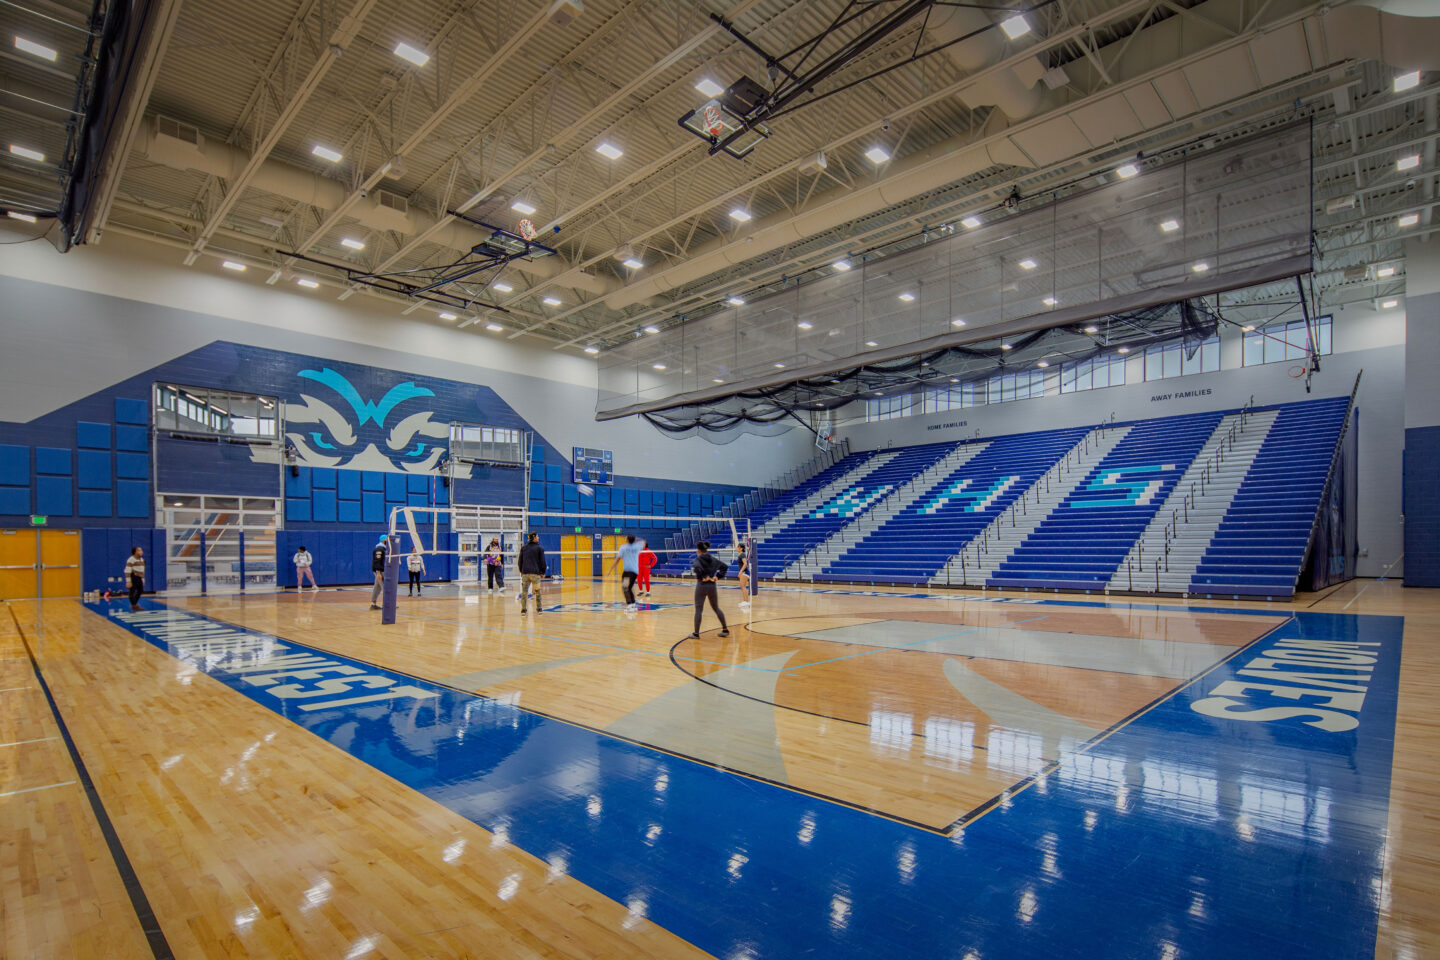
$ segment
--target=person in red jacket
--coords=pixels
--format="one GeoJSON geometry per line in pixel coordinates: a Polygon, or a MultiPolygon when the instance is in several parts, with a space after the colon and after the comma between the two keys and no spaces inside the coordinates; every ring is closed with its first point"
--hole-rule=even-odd
{"type": "Polygon", "coordinates": [[[658,562],[658,556],[648,547],[648,543],[642,542],[642,551],[639,556],[638,561],[639,569],[637,587],[639,595],[649,597],[651,592],[651,570],[658,562]]]}

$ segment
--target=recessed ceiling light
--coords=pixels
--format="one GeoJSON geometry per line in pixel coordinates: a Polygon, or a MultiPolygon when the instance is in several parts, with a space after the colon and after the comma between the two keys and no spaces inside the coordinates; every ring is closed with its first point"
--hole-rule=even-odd
{"type": "Polygon", "coordinates": [[[452,321],[458,319],[458,315],[452,312],[442,312],[438,315],[441,320],[452,321]]]}
{"type": "Polygon", "coordinates": [[[222,262],[222,267],[235,272],[243,272],[247,269],[246,265],[235,261],[226,260],[222,262]]]}
{"type": "Polygon", "coordinates": [[[10,144],[9,150],[12,154],[38,162],[44,162],[45,158],[44,153],[25,147],[14,144],[10,144]]]}
{"type": "Polygon", "coordinates": [[[960,382],[958,378],[953,377],[949,379],[951,383],[958,383],[960,382]]]}
{"type": "Polygon", "coordinates": [[[742,297],[736,296],[732,296],[727,299],[727,303],[733,306],[739,306],[744,305],[746,301],[742,297]]]}
{"type": "Polygon", "coordinates": [[[530,216],[536,212],[537,208],[523,200],[517,199],[511,204],[511,209],[525,216],[530,216]]]}
{"type": "Polygon", "coordinates": [[[1121,346],[1117,352],[1121,354],[1127,354],[1130,352],[1130,348],[1127,346],[1121,346]]]}
{"type": "Polygon", "coordinates": [[[1018,266],[1025,270],[1032,270],[1037,267],[1037,263],[1029,258],[1019,261],[1018,266]]]}
{"type": "Polygon", "coordinates": [[[1413,71],[1398,75],[1394,78],[1393,85],[1394,92],[1401,92],[1418,86],[1420,79],[1420,71],[1413,71]]]}
{"type": "Polygon", "coordinates": [[[1008,351],[1013,349],[1012,345],[1004,342],[1001,346],[1002,351],[1008,351]]]}
{"type": "Polygon", "coordinates": [[[1397,225],[1402,228],[1413,226],[1417,224],[1419,220],[1419,214],[1412,213],[1401,216],[1397,221],[1397,225]]]}
{"type": "Polygon", "coordinates": [[[17,49],[53,62],[58,58],[56,50],[15,35],[14,45],[17,49]]]}
{"type": "Polygon", "coordinates": [[[1050,364],[1048,361],[1042,360],[1037,363],[1037,367],[1042,368],[1048,368],[1050,364]]]}
{"type": "Polygon", "coordinates": [[[1414,168],[1420,164],[1420,157],[1417,153],[1400,158],[1397,162],[1396,166],[1398,171],[1402,171],[1414,168]]]}
{"type": "Polygon", "coordinates": [[[852,269],[852,264],[848,261],[843,259],[833,262],[832,267],[839,272],[845,272],[852,269]]]}
{"type": "Polygon", "coordinates": [[[652,369],[659,371],[663,371],[667,369],[665,364],[656,363],[652,365],[652,369]]]}
{"type": "Polygon", "coordinates": [[[878,342],[871,340],[865,342],[866,347],[878,347],[878,342]]]}
{"type": "Polygon", "coordinates": [[[1059,301],[1053,297],[1045,297],[1043,300],[1044,305],[1051,307],[1058,305],[1059,301]]]}
{"type": "Polygon", "coordinates": [[[966,326],[966,321],[962,318],[954,318],[951,322],[952,326],[958,327],[962,327],[966,326]]]}
{"type": "Polygon", "coordinates": [[[616,160],[623,156],[623,151],[619,148],[607,142],[602,142],[595,148],[596,152],[612,160],[616,160]]]}
{"type": "Polygon", "coordinates": [[[746,209],[736,207],[729,212],[729,216],[738,222],[747,222],[752,219],[752,215],[746,209]]]}
{"type": "Polygon", "coordinates": [[[486,323],[486,330],[493,332],[501,332],[505,329],[503,326],[495,323],[486,323]]]}
{"type": "Polygon", "coordinates": [[[1381,305],[1383,309],[1391,309],[1398,306],[1398,300],[1393,299],[1384,301],[1381,305]]]}
{"type": "Polygon", "coordinates": [[[882,391],[876,391],[875,390],[874,395],[878,397],[884,395],[882,391]]]}
{"type": "Polygon", "coordinates": [[[719,96],[724,92],[724,88],[708,77],[700,79],[693,87],[703,95],[710,98],[714,98],[719,96]]]}
{"type": "Polygon", "coordinates": [[[1376,274],[1377,278],[1387,278],[1393,276],[1396,271],[1394,267],[1387,266],[1377,269],[1376,274]]]}
{"type": "Polygon", "coordinates": [[[713,378],[711,382],[718,384],[723,384],[725,381],[721,378],[713,378]]]}
{"type": "Polygon", "coordinates": [[[1000,27],[1009,39],[1014,40],[1030,32],[1031,28],[1028,22],[1023,15],[1017,15],[1001,22],[1000,27]]]}
{"type": "Polygon", "coordinates": [[[1117,175],[1123,179],[1129,179],[1139,174],[1139,168],[1134,163],[1128,163],[1116,168],[1117,175]]]}
{"type": "Polygon", "coordinates": [[[864,155],[874,164],[878,165],[887,162],[890,158],[890,154],[881,147],[877,145],[866,150],[864,155]]]}
{"type": "Polygon", "coordinates": [[[31,215],[22,213],[15,211],[6,211],[9,218],[33,224],[38,222],[36,217],[31,215]]]}
{"type": "Polygon", "coordinates": [[[908,292],[903,292],[897,298],[903,302],[913,302],[915,299],[915,295],[908,292]]]}
{"type": "Polygon", "coordinates": [[[1242,327],[1242,332],[1253,332],[1256,328],[1254,324],[1247,324],[1242,327]]]}
{"type": "Polygon", "coordinates": [[[629,257],[622,262],[624,266],[633,270],[638,270],[644,266],[643,262],[634,257],[629,257]]]}
{"type": "Polygon", "coordinates": [[[513,292],[513,287],[507,284],[499,282],[491,284],[492,289],[501,293],[508,293],[513,292]]]}
{"type": "Polygon", "coordinates": [[[320,286],[318,282],[312,279],[302,277],[297,279],[297,284],[308,289],[314,289],[320,286]]]}
{"type": "Polygon", "coordinates": [[[1094,334],[1098,333],[1098,327],[1094,325],[1089,325],[1084,328],[1084,332],[1087,334],[1094,334]]]}
{"type": "Polygon", "coordinates": [[[1178,221],[1174,219],[1168,219],[1161,222],[1160,229],[1165,232],[1173,232],[1179,229],[1180,225],[1178,221]]]}
{"type": "Polygon", "coordinates": [[[600,352],[598,347],[592,346],[586,346],[583,351],[587,354],[594,355],[600,352]]]}
{"type": "Polygon", "coordinates": [[[652,325],[644,327],[644,332],[651,334],[657,334],[661,332],[659,327],[652,325]]]}
{"type": "Polygon", "coordinates": [[[560,306],[563,302],[559,299],[551,296],[547,296],[542,299],[542,303],[548,306],[560,306]]]}
{"type": "Polygon", "coordinates": [[[333,163],[337,163],[343,159],[343,154],[329,147],[317,144],[312,149],[312,154],[333,163]]]}
{"type": "Polygon", "coordinates": [[[399,42],[393,51],[395,55],[420,67],[424,67],[430,58],[427,53],[404,42],[399,42]]]}
{"type": "Polygon", "coordinates": [[[1191,265],[1192,272],[1199,273],[1207,272],[1210,268],[1208,262],[1201,261],[1191,265]]]}
{"type": "Polygon", "coordinates": [[[778,369],[785,369],[785,364],[781,362],[776,362],[772,365],[778,369]]]}
{"type": "Polygon", "coordinates": [[[964,218],[960,221],[962,225],[968,229],[975,229],[982,225],[982,220],[976,216],[972,215],[964,218]]]}
{"type": "Polygon", "coordinates": [[[354,250],[361,250],[365,248],[365,242],[352,238],[347,237],[340,240],[341,245],[354,250]]]}
{"type": "Polygon", "coordinates": [[[804,330],[809,330],[813,328],[813,324],[807,321],[800,321],[797,325],[798,328],[804,330]]]}

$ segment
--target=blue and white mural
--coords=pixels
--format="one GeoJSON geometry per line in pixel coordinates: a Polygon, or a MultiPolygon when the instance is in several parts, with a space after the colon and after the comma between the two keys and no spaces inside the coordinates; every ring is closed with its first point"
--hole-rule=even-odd
{"type": "Polygon", "coordinates": [[[1177,470],[1177,464],[1170,463],[1131,466],[1119,469],[1103,471],[1083,488],[1083,492],[1094,495],[1088,499],[1074,499],[1068,505],[1073,508],[1110,507],[1148,505],[1171,477],[1156,474],[1170,474],[1177,470]]]}

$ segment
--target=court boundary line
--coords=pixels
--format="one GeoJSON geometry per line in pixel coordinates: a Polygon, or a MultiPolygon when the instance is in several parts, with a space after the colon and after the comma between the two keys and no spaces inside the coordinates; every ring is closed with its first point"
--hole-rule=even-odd
{"type": "Polygon", "coordinates": [[[142,931],[155,960],[174,960],[174,954],[136,872],[127,854],[45,678],[13,606],[7,602],[7,607],[24,646],[36,679],[46,698],[60,735],[67,748],[79,782],[85,793],[142,931]]]}

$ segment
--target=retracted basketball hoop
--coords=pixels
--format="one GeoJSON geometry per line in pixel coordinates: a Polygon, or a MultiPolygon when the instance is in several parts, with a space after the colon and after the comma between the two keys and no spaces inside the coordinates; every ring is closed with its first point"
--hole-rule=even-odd
{"type": "Polygon", "coordinates": [[[713,105],[707,105],[704,110],[704,122],[705,128],[713,137],[717,137],[725,130],[725,125],[717,108],[713,105]]]}
{"type": "Polygon", "coordinates": [[[520,235],[527,241],[533,240],[537,235],[537,231],[530,219],[521,219],[518,224],[517,228],[520,235]]]}

